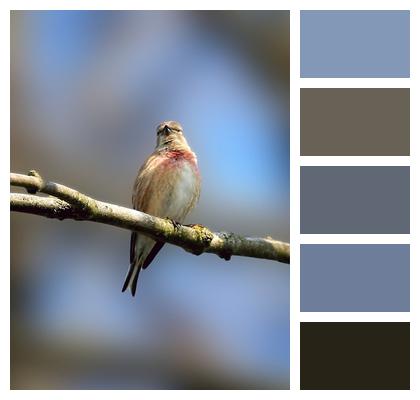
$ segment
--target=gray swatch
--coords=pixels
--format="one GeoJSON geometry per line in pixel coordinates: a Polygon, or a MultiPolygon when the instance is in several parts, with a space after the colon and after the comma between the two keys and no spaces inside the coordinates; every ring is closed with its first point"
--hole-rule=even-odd
{"type": "Polygon", "coordinates": [[[410,77],[410,12],[402,10],[329,11],[301,11],[301,77],[410,77]]]}
{"type": "Polygon", "coordinates": [[[410,89],[406,88],[345,88],[331,89],[315,88],[313,89],[301,89],[300,101],[301,105],[301,156],[410,156],[410,89]]]}
{"type": "Polygon", "coordinates": [[[301,167],[301,234],[410,234],[410,171],[408,166],[361,166],[308,167],[301,167]]]}
{"type": "Polygon", "coordinates": [[[301,312],[410,312],[410,245],[402,244],[306,244],[301,246],[300,259],[301,268],[300,273],[301,312]]]}

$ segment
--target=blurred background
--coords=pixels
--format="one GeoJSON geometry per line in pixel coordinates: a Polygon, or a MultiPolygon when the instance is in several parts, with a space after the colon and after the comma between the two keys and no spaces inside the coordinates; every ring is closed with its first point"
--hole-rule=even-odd
{"type": "MultiPolygon", "coordinates": [[[[203,180],[200,202],[186,222],[246,235],[267,236],[289,242],[289,11],[195,12],[20,11],[11,13],[11,171],[21,173],[35,168],[48,180],[57,181],[104,201],[131,207],[131,190],[138,168],[155,147],[155,128],[162,120],[180,120],[189,143],[197,155],[203,180]]],[[[289,389],[289,265],[269,261],[234,256],[229,263],[209,253],[196,257],[179,248],[167,244],[140,279],[136,297],[120,292],[129,262],[130,232],[95,223],[51,220],[25,214],[11,214],[11,389],[289,389]]]]}

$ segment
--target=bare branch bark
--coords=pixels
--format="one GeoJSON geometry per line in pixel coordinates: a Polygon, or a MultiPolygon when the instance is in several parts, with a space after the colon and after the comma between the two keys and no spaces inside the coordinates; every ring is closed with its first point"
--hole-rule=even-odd
{"type": "Polygon", "coordinates": [[[233,233],[221,232],[213,232],[202,225],[175,225],[172,221],[152,216],[135,210],[96,200],[66,186],[52,182],[44,181],[36,171],[30,171],[28,175],[10,173],[10,179],[11,185],[26,188],[30,194],[10,193],[11,211],[23,212],[62,220],[69,219],[98,222],[145,234],[159,241],[167,242],[183,248],[187,251],[197,255],[204,252],[216,254],[228,261],[232,255],[251,257],[278,261],[290,264],[290,247],[288,243],[275,240],[269,237],[265,238],[244,237],[233,233]],[[38,192],[44,193],[55,197],[39,197],[34,194],[38,192]]]}

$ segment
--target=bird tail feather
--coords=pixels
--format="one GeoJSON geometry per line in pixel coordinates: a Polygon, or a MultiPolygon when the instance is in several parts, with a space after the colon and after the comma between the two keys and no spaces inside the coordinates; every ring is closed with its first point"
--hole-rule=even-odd
{"type": "MultiPolygon", "coordinates": [[[[142,236],[135,232],[133,232],[131,237],[130,252],[130,266],[128,271],[122,288],[122,293],[129,287],[133,297],[135,296],[139,275],[141,270],[147,267],[157,253],[158,252],[152,252],[154,257],[150,257],[151,253],[157,242],[149,238],[142,236]]],[[[163,246],[163,242],[159,248],[159,249],[163,246]]]]}
{"type": "Polygon", "coordinates": [[[128,271],[122,288],[122,292],[124,292],[129,286],[132,295],[134,298],[136,291],[136,290],[139,274],[141,270],[141,265],[139,262],[133,261],[135,262],[132,262],[128,271]]]}

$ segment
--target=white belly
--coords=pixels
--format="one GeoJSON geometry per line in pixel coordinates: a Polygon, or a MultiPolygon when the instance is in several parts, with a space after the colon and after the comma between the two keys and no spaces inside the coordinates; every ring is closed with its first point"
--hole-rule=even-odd
{"type": "Polygon", "coordinates": [[[178,222],[183,222],[183,221],[188,213],[194,206],[197,200],[198,194],[197,188],[199,184],[197,175],[190,165],[189,163],[183,163],[174,173],[174,179],[172,189],[168,195],[166,206],[166,217],[173,219],[178,222]]]}

